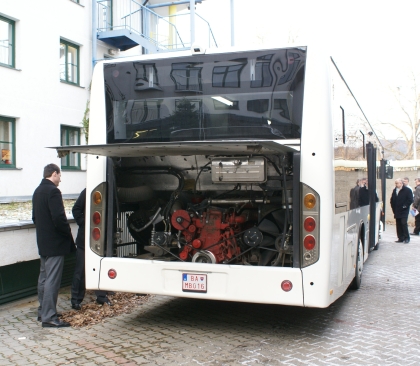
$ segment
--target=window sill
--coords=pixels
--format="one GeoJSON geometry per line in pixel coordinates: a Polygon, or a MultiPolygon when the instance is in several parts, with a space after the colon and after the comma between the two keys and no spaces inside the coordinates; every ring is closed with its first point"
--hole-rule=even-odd
{"type": "Polygon", "coordinates": [[[0,63],[0,67],[2,67],[16,71],[20,71],[19,72],[23,70],[19,69],[18,69],[14,67],[9,65],[3,64],[0,63]]]}
{"type": "Polygon", "coordinates": [[[77,84],[71,83],[60,79],[60,81],[61,83],[76,87],[84,89],[86,88],[77,84]]]}
{"type": "Polygon", "coordinates": [[[69,168],[65,167],[61,167],[61,170],[67,172],[86,172],[86,170],[80,169],[69,168]]]}
{"type": "Polygon", "coordinates": [[[24,168],[14,167],[8,167],[1,165],[0,166],[0,170],[21,170],[24,168]]]}

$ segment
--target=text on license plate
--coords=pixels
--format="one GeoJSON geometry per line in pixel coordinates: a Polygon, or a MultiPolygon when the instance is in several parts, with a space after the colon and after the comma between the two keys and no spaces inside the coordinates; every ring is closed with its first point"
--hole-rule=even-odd
{"type": "Polygon", "coordinates": [[[182,276],[182,291],[187,292],[202,292],[206,293],[207,291],[207,274],[197,274],[183,273],[182,276]]]}

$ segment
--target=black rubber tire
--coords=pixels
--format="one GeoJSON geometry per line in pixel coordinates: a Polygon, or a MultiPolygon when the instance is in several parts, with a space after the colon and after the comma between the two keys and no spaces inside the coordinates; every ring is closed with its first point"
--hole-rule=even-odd
{"type": "Polygon", "coordinates": [[[363,246],[362,242],[359,237],[358,244],[357,255],[355,271],[355,276],[353,280],[350,285],[350,289],[356,290],[360,288],[362,279],[363,265],[363,246]]]}

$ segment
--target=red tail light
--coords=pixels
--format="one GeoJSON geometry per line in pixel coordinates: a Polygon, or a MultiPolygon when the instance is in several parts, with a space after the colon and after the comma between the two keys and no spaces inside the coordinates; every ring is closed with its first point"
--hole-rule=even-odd
{"type": "Polygon", "coordinates": [[[98,228],[94,228],[92,231],[92,238],[96,241],[98,241],[100,239],[101,235],[100,229],[98,228]]]}
{"type": "Polygon", "coordinates": [[[99,225],[101,221],[101,214],[97,211],[95,212],[94,212],[92,220],[95,225],[99,225]]]}
{"type": "Polygon", "coordinates": [[[283,291],[288,292],[293,288],[292,282],[288,280],[284,280],[281,284],[281,287],[283,291]]]}
{"type": "Polygon", "coordinates": [[[309,250],[313,250],[315,248],[316,242],[315,238],[311,235],[307,235],[304,239],[304,245],[305,249],[309,250]]]}
{"type": "Polygon", "coordinates": [[[312,217],[307,217],[304,222],[304,228],[307,232],[311,232],[315,229],[316,223],[314,218],[312,217]]]}
{"type": "Polygon", "coordinates": [[[115,279],[117,275],[117,274],[116,270],[112,269],[111,268],[108,272],[108,277],[111,279],[115,279]]]}

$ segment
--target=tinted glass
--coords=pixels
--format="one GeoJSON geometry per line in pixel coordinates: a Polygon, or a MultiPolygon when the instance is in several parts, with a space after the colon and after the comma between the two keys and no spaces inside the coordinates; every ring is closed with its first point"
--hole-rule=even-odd
{"type": "Polygon", "coordinates": [[[294,48],[277,50],[182,57],[168,59],[104,64],[107,116],[107,143],[134,142],[150,142],[237,139],[253,140],[258,139],[300,139],[304,84],[305,50],[294,48]]]}

